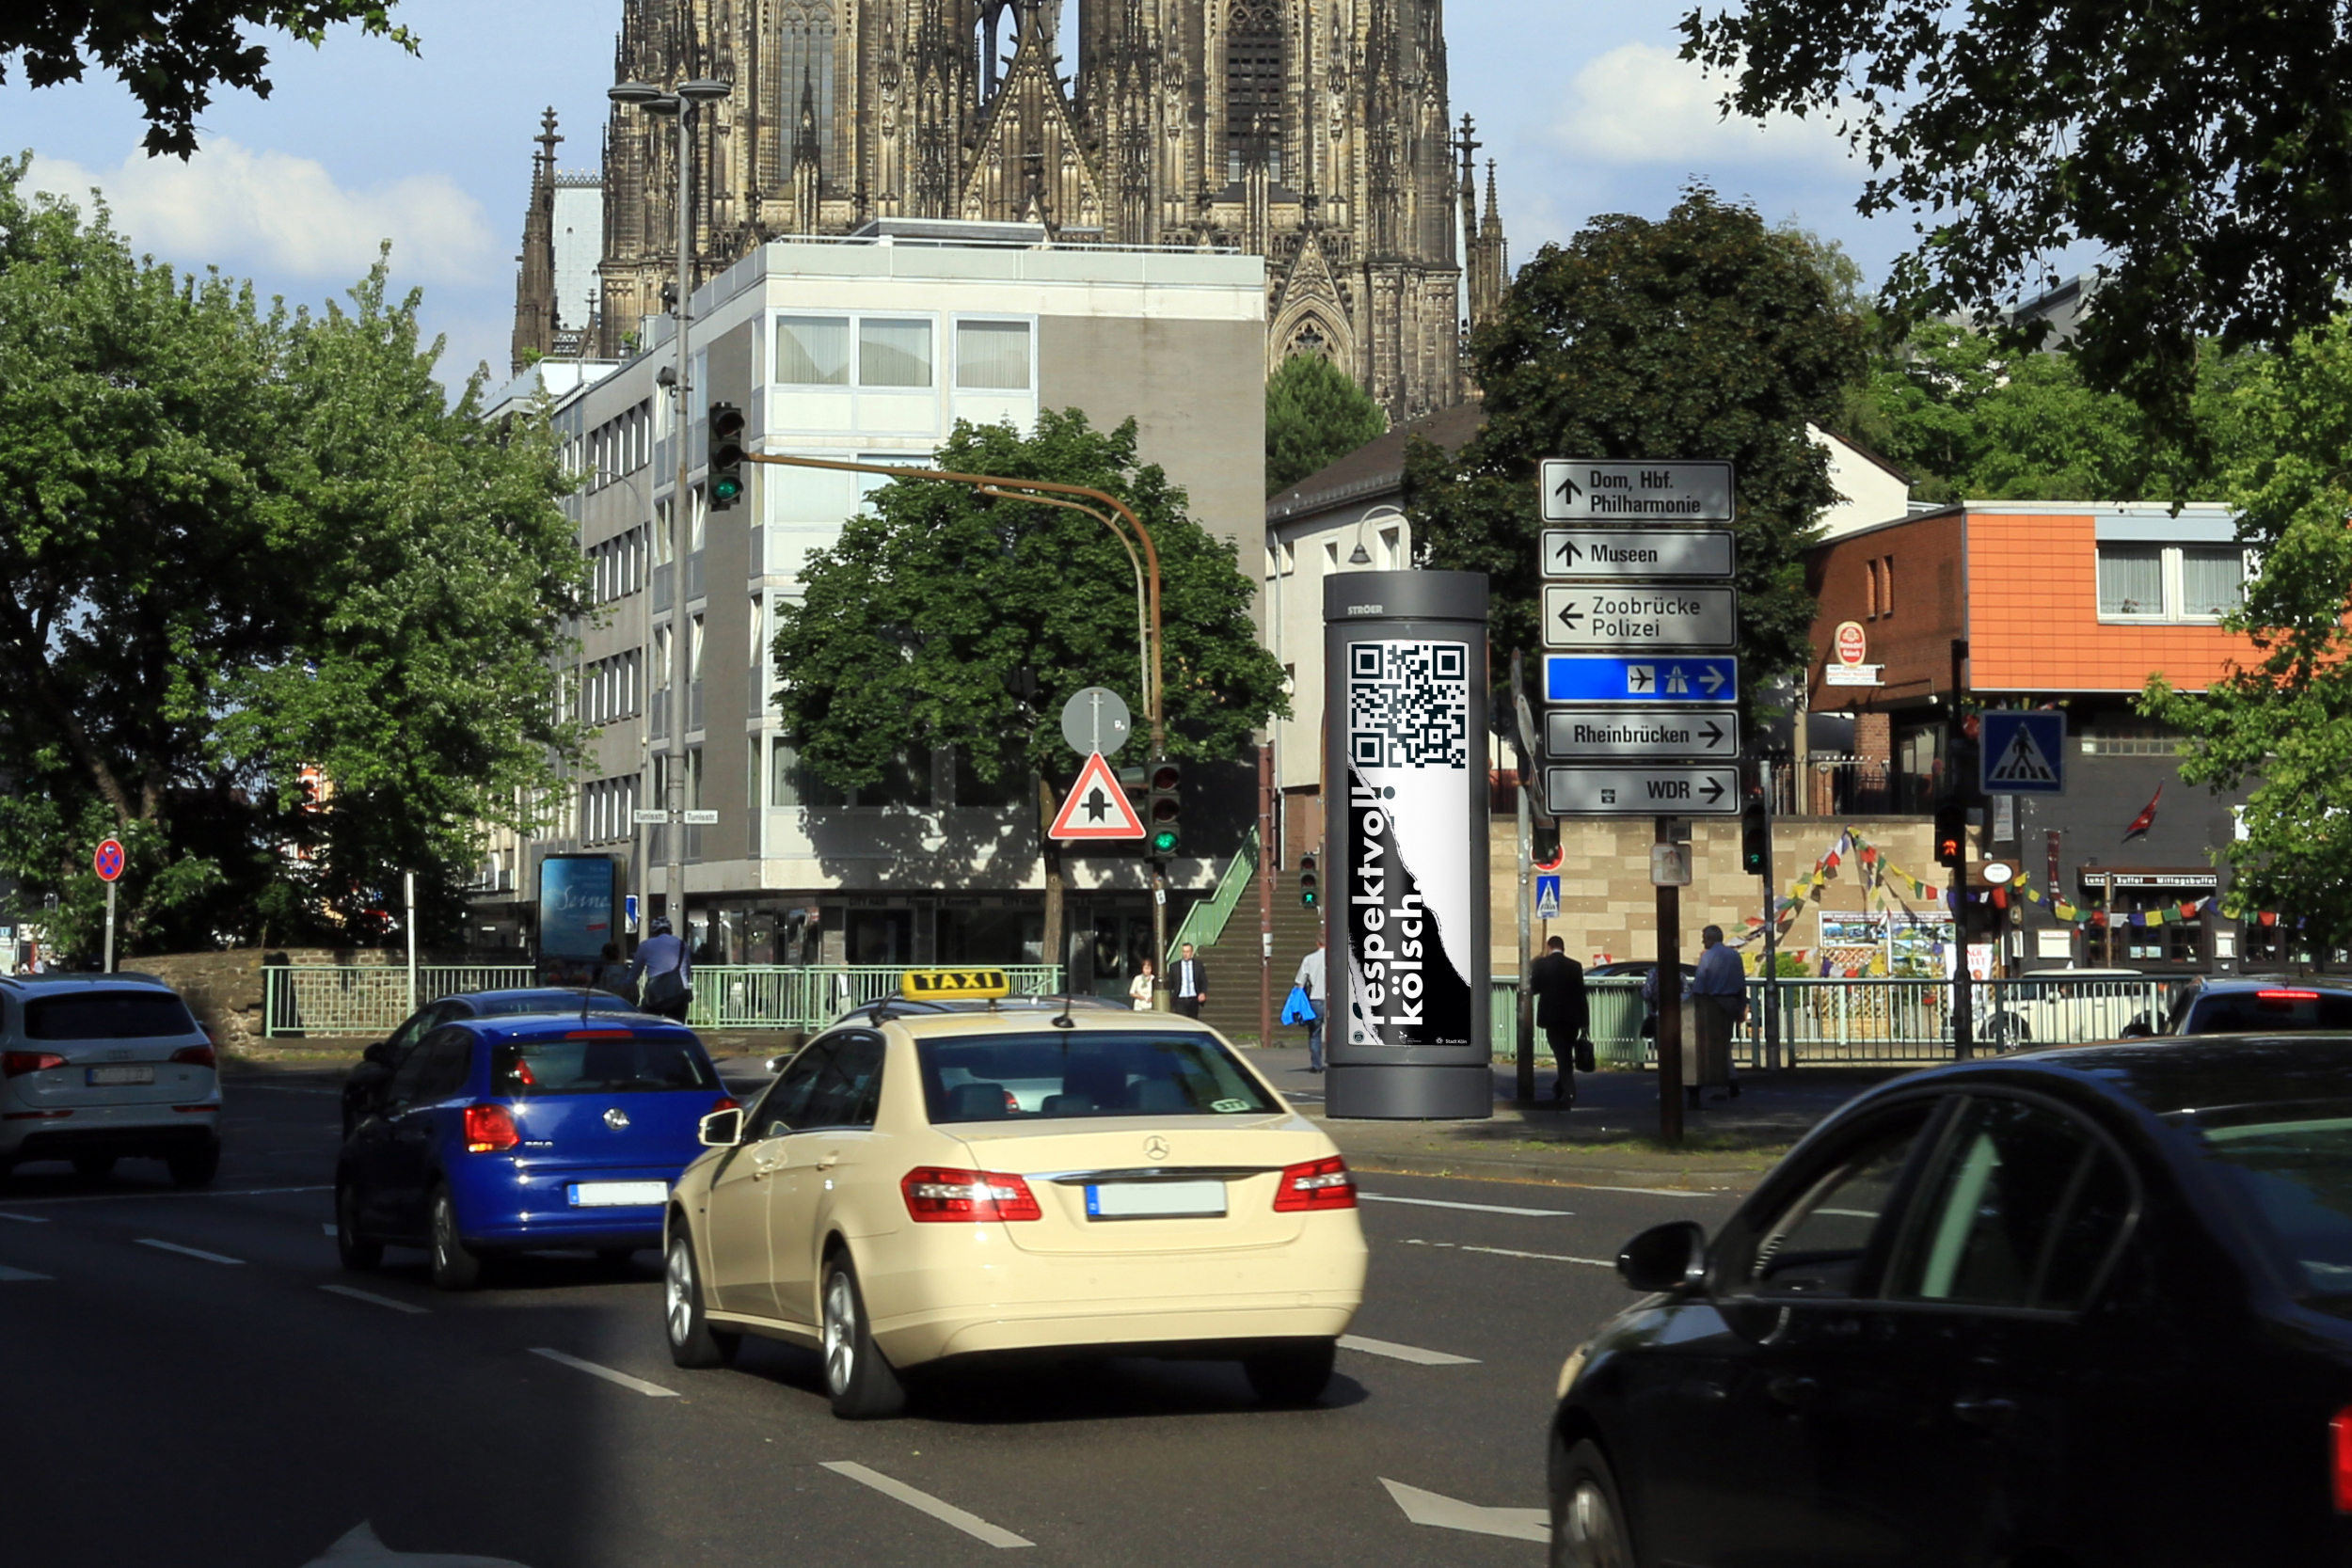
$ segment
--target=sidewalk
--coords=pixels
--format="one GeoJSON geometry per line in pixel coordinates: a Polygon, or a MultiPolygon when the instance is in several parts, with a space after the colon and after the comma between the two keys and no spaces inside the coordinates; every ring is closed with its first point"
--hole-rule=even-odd
{"type": "MultiPolygon", "coordinates": [[[[1324,1115],[1322,1079],[1307,1071],[1307,1053],[1302,1046],[1249,1051],[1249,1060],[1304,1112],[1322,1123],[1355,1168],[1401,1174],[1459,1176],[1573,1185],[1628,1186],[1739,1194],[1751,1190],[1797,1139],[1843,1103],[1876,1084],[1900,1075],[1899,1069],[1811,1069],[1740,1073],[1741,1095],[1735,1100],[1710,1090],[1698,1112],[1685,1111],[1685,1143],[1678,1150],[1660,1144],[1656,1075],[1648,1072],[1609,1071],[1578,1075],[1578,1104],[1566,1112],[1545,1107],[1523,1113],[1511,1103],[1515,1081],[1508,1067],[1495,1070],[1495,1116],[1483,1121],[1398,1122],[1327,1119],[1324,1115]]],[[[1553,1074],[1547,1068],[1538,1072],[1538,1094],[1549,1095],[1553,1074]]]]}

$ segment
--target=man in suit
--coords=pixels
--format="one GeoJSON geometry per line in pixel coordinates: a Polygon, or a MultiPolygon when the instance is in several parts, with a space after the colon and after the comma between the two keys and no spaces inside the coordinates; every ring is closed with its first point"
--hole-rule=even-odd
{"type": "Polygon", "coordinates": [[[1544,1032],[1558,1070],[1552,1096],[1565,1108],[1575,1101],[1574,1070],[1594,1070],[1596,1066],[1590,1037],[1589,1001],[1581,964],[1565,954],[1564,941],[1556,936],[1549,939],[1546,952],[1530,964],[1528,980],[1535,998],[1535,1022],[1544,1032]]]}
{"type": "Polygon", "coordinates": [[[1180,958],[1171,968],[1170,988],[1176,1011],[1185,1017],[1199,1019],[1205,997],[1205,969],[1195,954],[1194,944],[1187,942],[1182,945],[1180,958]]]}

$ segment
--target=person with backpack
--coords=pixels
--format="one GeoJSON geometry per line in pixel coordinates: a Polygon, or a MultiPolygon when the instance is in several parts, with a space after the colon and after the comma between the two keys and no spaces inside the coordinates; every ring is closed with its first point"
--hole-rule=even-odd
{"type": "Polygon", "coordinates": [[[641,984],[642,1004],[645,1012],[683,1022],[691,995],[691,958],[685,943],[674,932],[667,918],[656,918],[651,925],[651,935],[641,944],[629,970],[631,984],[641,984]]]}

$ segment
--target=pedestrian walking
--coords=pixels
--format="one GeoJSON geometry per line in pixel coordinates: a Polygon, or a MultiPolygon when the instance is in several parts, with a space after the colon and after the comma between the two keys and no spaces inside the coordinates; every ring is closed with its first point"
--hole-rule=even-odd
{"type": "Polygon", "coordinates": [[[1326,1013],[1327,975],[1326,937],[1319,931],[1315,947],[1302,958],[1295,975],[1294,986],[1306,994],[1311,1010],[1307,1022],[1310,1061],[1308,1070],[1311,1073],[1324,1073],[1323,1041],[1326,1013]]]}
{"type": "Polygon", "coordinates": [[[641,987],[642,1006],[648,1013],[684,1022],[691,994],[691,958],[684,942],[673,932],[671,924],[665,917],[653,920],[649,938],[641,944],[629,969],[630,984],[641,987]]]}
{"type": "Polygon", "coordinates": [[[1549,937],[1546,952],[1531,963],[1527,979],[1535,1000],[1535,1024],[1544,1031],[1557,1071],[1552,1096],[1565,1108],[1573,1106],[1576,1096],[1575,1070],[1595,1071],[1597,1065],[1590,1037],[1590,1009],[1582,965],[1565,954],[1563,938],[1549,937]]]}
{"type": "Polygon", "coordinates": [[[1172,967],[1170,980],[1176,1012],[1188,1018],[1199,1019],[1206,997],[1204,966],[1195,955],[1194,943],[1182,943],[1180,958],[1172,967]]]}
{"type": "Polygon", "coordinates": [[[1740,1087],[1732,1069],[1731,1038],[1734,1028],[1745,1016],[1748,1005],[1746,976],[1739,954],[1725,943],[1722,927],[1710,924],[1701,929],[1702,950],[1695,971],[1685,989],[1685,996],[1693,999],[1692,1017],[1697,1037],[1698,1081],[1688,1087],[1694,1104],[1702,1083],[1723,1081],[1733,1098],[1739,1095],[1740,1087]]]}
{"type": "Polygon", "coordinates": [[[593,988],[620,997],[634,1006],[639,1005],[638,990],[633,974],[633,966],[623,960],[617,943],[608,942],[603,944],[594,972],[593,988]]]}
{"type": "Polygon", "coordinates": [[[1153,1010],[1156,975],[1153,960],[1146,956],[1140,961],[1138,973],[1131,981],[1128,991],[1133,1010],[1141,1012],[1153,1010]]]}

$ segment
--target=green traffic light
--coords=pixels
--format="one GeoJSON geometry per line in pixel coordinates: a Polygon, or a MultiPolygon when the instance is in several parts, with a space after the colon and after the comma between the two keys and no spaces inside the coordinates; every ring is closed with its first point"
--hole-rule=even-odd
{"type": "Polygon", "coordinates": [[[1315,908],[1319,902],[1319,895],[1315,889],[1309,888],[1301,891],[1301,905],[1308,908],[1315,908]]]}
{"type": "Polygon", "coordinates": [[[1178,847],[1180,834],[1173,829],[1162,829],[1153,834],[1151,841],[1152,853],[1163,856],[1172,854],[1178,847]]]}
{"type": "Polygon", "coordinates": [[[739,478],[732,475],[722,475],[712,482],[711,489],[714,499],[730,502],[739,498],[744,488],[739,478]]]}

